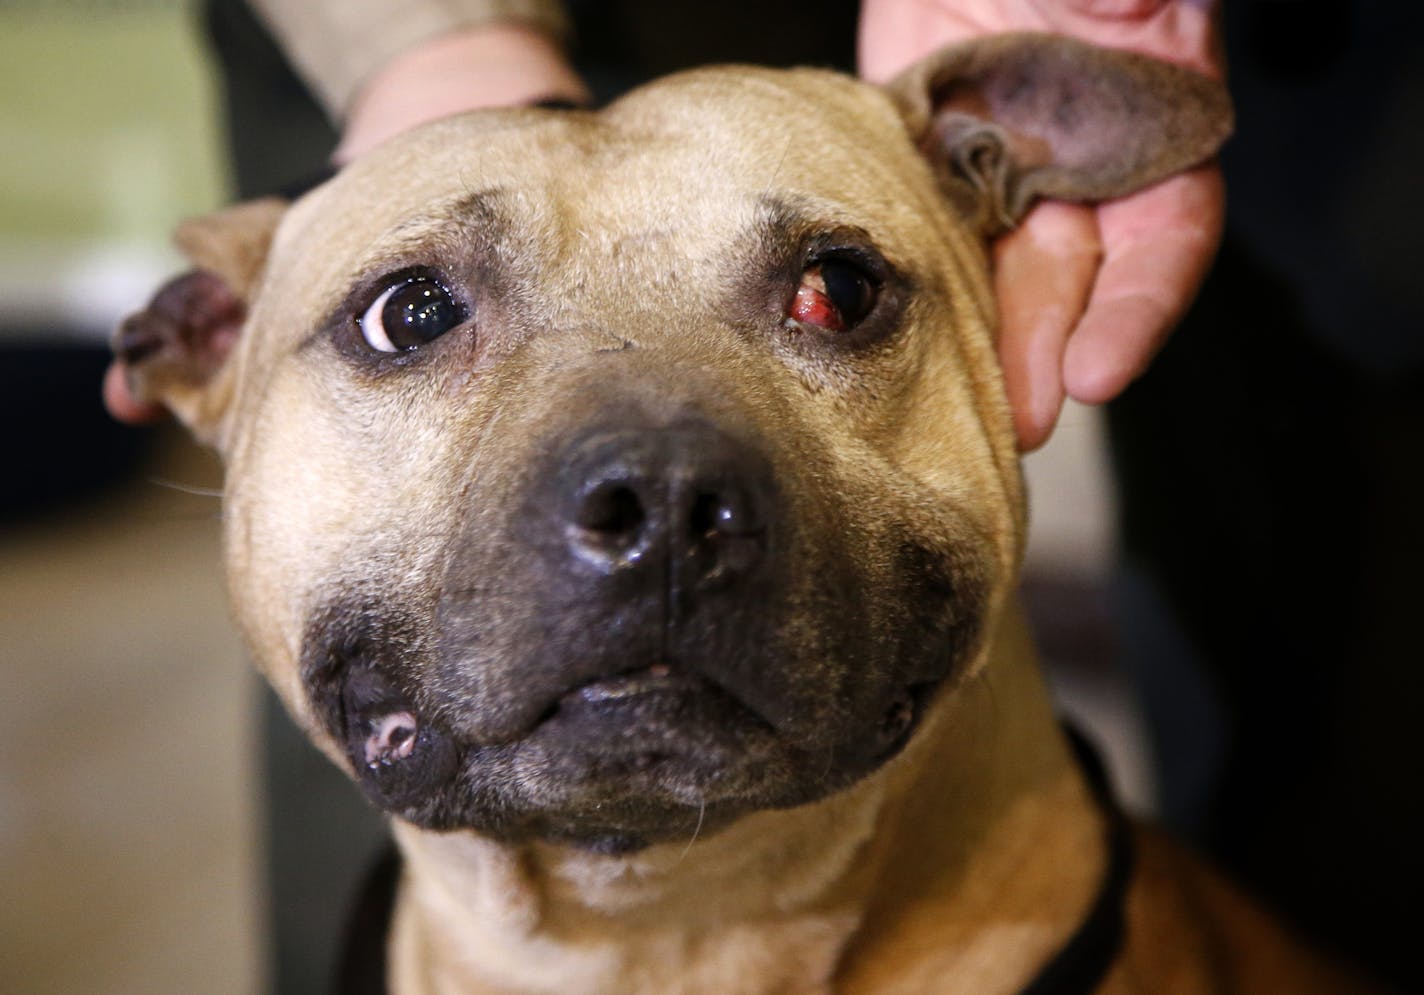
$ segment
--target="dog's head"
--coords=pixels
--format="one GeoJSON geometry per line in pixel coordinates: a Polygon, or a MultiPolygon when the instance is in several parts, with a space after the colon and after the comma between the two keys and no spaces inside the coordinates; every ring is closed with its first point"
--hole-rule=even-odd
{"type": "Polygon", "coordinates": [[[1019,217],[1035,196],[1105,197],[1149,183],[1211,154],[1230,117],[1220,88],[1180,69],[1040,37],[1013,37],[939,55],[883,91],[831,73],[740,68],[693,71],[638,90],[598,113],[488,112],[441,121],[386,145],[293,206],[255,203],[188,226],[182,241],[201,269],[170,286],[118,336],[135,391],[170,405],[227,460],[227,555],[236,610],[260,664],[298,719],[384,809],[419,825],[620,850],[823,797],[862,778],[900,751],[930,705],[975,669],[986,625],[1016,570],[1024,507],[1010,424],[995,364],[984,238],[1019,217]]]}

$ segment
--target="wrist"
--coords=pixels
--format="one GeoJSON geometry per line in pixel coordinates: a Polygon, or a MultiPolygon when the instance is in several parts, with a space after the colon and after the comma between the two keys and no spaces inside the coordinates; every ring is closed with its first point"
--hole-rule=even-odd
{"type": "Polygon", "coordinates": [[[358,92],[348,112],[341,142],[332,158],[338,164],[347,163],[393,135],[430,120],[481,107],[517,106],[547,100],[587,103],[587,90],[566,60],[560,47],[544,34],[520,24],[509,22],[482,26],[439,37],[398,55],[374,74],[358,92]]]}

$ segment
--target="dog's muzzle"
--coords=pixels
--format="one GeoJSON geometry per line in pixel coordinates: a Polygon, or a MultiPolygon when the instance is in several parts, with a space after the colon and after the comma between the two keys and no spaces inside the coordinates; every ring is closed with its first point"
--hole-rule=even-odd
{"type": "Polygon", "coordinates": [[[689,417],[659,425],[615,418],[533,446],[524,466],[467,486],[477,502],[454,536],[429,609],[412,612],[413,597],[330,612],[310,640],[306,678],[319,714],[343,743],[364,788],[384,808],[429,828],[474,828],[507,838],[534,836],[616,851],[720,825],[748,811],[811,802],[858,779],[904,746],[933,691],[950,671],[965,615],[936,555],[898,540],[874,577],[841,523],[846,502],[816,497],[800,479],[790,488],[767,453],[704,419],[689,417]],[[903,622],[923,615],[921,629],[903,622]]]}

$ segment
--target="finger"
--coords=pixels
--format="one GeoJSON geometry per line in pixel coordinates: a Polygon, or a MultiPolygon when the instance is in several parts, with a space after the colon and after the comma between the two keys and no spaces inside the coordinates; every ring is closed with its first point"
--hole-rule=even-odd
{"type": "Polygon", "coordinates": [[[998,241],[994,248],[994,283],[1000,310],[999,354],[1019,446],[1023,452],[1035,449],[1048,439],[1064,400],[1062,369],[1065,344],[1089,297],[1100,253],[1096,223],[1091,209],[1060,203],[1044,203],[1035,208],[1018,228],[998,241]]]}
{"type": "Polygon", "coordinates": [[[126,382],[123,366],[115,361],[107,370],[103,381],[102,394],[104,405],[112,417],[121,422],[133,425],[151,424],[163,420],[167,415],[166,409],[159,405],[141,402],[134,398],[126,382]]]}
{"type": "Polygon", "coordinates": [[[1063,376],[1067,394],[1086,404],[1102,403],[1116,396],[1147,367],[1190,304],[1206,274],[1220,240],[1225,199],[1219,169],[1207,167],[1168,180],[1136,195],[1102,206],[1097,214],[1106,252],[1086,310],[1070,338],[1064,355],[1063,376]]]}
{"type": "Polygon", "coordinates": [[[1066,0],[1066,5],[1077,12],[1100,18],[1140,19],[1157,14],[1166,4],[1168,0],[1066,0]]]}

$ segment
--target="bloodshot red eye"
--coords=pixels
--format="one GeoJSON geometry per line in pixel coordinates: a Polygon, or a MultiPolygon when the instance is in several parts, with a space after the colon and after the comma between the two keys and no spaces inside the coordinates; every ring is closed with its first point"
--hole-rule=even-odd
{"type": "Polygon", "coordinates": [[[788,326],[802,326],[832,332],[843,332],[855,327],[874,307],[879,289],[878,282],[852,261],[830,257],[815,261],[805,269],[788,312],[788,326]]]}

